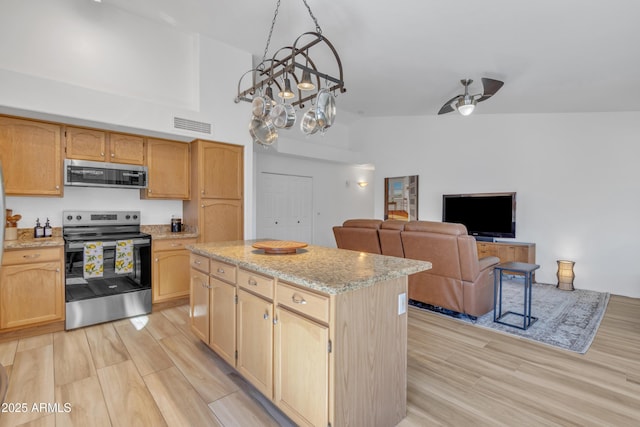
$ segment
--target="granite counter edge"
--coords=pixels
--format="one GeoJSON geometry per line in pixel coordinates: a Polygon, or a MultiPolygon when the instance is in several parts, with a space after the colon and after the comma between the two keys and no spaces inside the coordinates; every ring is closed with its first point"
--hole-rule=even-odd
{"type": "Polygon", "coordinates": [[[227,263],[290,282],[291,283],[321,292],[335,295],[371,286],[379,282],[406,276],[430,269],[432,264],[428,261],[410,260],[416,262],[416,266],[408,266],[366,279],[354,280],[338,287],[328,285],[314,281],[311,281],[299,276],[292,275],[282,271],[269,268],[259,264],[244,261],[211,252],[208,250],[196,247],[188,244],[185,248],[196,254],[227,263]]]}

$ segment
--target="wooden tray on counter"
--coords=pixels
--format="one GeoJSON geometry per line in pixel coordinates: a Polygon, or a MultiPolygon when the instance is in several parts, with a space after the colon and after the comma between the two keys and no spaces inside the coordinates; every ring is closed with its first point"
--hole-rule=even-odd
{"type": "Polygon", "coordinates": [[[257,249],[262,249],[265,253],[270,254],[294,254],[299,249],[307,247],[309,245],[306,243],[293,241],[274,240],[270,241],[261,241],[255,243],[251,246],[257,249]]]}

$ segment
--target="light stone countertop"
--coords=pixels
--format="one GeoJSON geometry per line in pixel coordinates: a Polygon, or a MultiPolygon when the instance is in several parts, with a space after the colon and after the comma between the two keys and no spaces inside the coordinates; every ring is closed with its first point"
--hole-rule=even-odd
{"type": "Polygon", "coordinates": [[[261,250],[251,247],[257,240],[203,243],[185,246],[194,253],[232,264],[329,294],[338,294],[373,285],[378,282],[408,275],[430,269],[431,262],[378,255],[347,250],[310,245],[303,249],[299,249],[296,254],[286,255],[278,255],[266,254],[261,250]]]}
{"type": "MultiPolygon", "coordinates": [[[[46,238],[33,238],[33,228],[18,228],[17,233],[19,237],[15,240],[4,240],[3,245],[5,250],[20,249],[26,249],[42,247],[51,247],[64,246],[64,240],[62,236],[62,227],[53,227],[52,232],[52,237],[46,238]]],[[[153,240],[180,239],[197,238],[199,233],[187,226],[186,230],[178,233],[170,232],[170,225],[141,225],[141,231],[150,234],[153,240]]]]}
{"type": "Polygon", "coordinates": [[[171,232],[170,225],[140,225],[140,232],[151,234],[153,240],[181,239],[193,238],[197,238],[199,233],[191,227],[187,226],[184,227],[184,231],[178,232],[171,232]]]}
{"type": "Polygon", "coordinates": [[[5,250],[20,249],[27,249],[43,247],[53,247],[64,246],[64,241],[62,237],[61,228],[57,227],[52,227],[52,237],[42,238],[33,238],[33,228],[18,228],[17,233],[17,240],[6,240],[2,243],[5,250]]]}

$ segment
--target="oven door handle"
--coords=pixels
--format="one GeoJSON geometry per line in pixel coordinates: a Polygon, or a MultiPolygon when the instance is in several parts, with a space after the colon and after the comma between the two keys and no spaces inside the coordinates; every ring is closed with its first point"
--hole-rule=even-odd
{"type": "MultiPolygon", "coordinates": [[[[150,240],[146,238],[140,239],[133,239],[133,245],[136,246],[150,245],[150,240]]],[[[71,242],[67,244],[67,249],[73,249],[84,248],[85,242],[71,242]]],[[[103,245],[102,244],[103,248],[112,248],[116,246],[116,241],[112,240],[110,241],[102,241],[103,245]]],[[[91,242],[95,242],[92,239],[91,242]]]]}

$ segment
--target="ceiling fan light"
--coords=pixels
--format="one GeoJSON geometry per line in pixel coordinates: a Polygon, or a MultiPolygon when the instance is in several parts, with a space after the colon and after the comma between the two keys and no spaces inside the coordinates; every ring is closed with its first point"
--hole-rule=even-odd
{"type": "Polygon", "coordinates": [[[476,101],[466,97],[461,99],[456,103],[456,108],[461,115],[466,116],[470,115],[474,110],[475,109],[476,101]]]}
{"type": "Polygon", "coordinates": [[[301,90],[308,91],[313,90],[315,89],[315,85],[313,84],[311,80],[310,73],[308,70],[303,70],[302,77],[300,81],[297,85],[297,87],[301,90]]]}
{"type": "Polygon", "coordinates": [[[291,83],[289,78],[285,78],[285,85],[284,89],[279,92],[278,95],[281,98],[286,99],[290,99],[295,97],[295,95],[292,90],[291,87],[291,83]]]}

